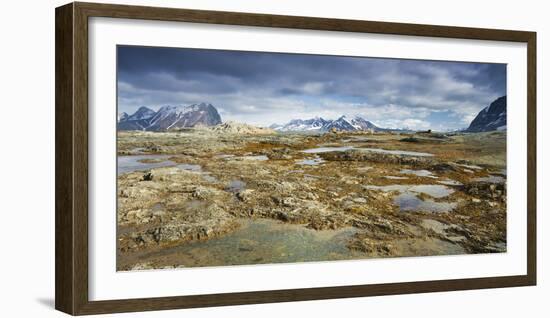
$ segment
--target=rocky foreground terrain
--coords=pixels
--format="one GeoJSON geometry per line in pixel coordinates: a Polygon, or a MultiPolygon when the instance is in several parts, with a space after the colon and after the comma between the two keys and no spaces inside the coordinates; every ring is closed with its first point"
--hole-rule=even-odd
{"type": "Polygon", "coordinates": [[[506,131],[447,135],[430,133],[414,134],[372,133],[358,132],[314,134],[277,133],[268,129],[259,131],[242,127],[219,127],[213,128],[188,129],[168,132],[119,131],[118,136],[119,171],[118,180],[118,246],[117,269],[124,270],[300,261],[314,261],[363,258],[506,252],[506,131]]]}

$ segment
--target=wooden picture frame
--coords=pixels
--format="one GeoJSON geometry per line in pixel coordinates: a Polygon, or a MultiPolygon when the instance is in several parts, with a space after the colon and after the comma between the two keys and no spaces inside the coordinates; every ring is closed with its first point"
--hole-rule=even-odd
{"type": "Polygon", "coordinates": [[[536,285],[536,33],[532,32],[379,22],[291,16],[209,11],[75,2],[56,9],[56,145],[56,238],[55,309],[74,315],[156,310],[324,299],[371,296],[536,285]],[[107,17],[125,19],[138,19],[281,28],[373,33],[382,34],[519,42],[527,44],[527,103],[528,107],[527,160],[527,255],[527,274],[518,276],[491,277],[398,283],[280,290],[135,299],[118,299],[102,301],[90,301],[88,295],[89,277],[88,268],[88,21],[89,17],[107,17]]]}

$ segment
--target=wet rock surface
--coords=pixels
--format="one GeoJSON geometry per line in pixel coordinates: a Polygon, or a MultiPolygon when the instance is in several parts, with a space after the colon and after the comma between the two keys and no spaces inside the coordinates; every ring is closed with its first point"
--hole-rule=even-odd
{"type": "MultiPolygon", "coordinates": [[[[421,136],[422,142],[402,142],[403,136],[386,133],[370,134],[365,139],[361,134],[345,133],[317,135],[253,133],[234,134],[199,129],[179,132],[119,132],[118,145],[119,155],[161,155],[141,162],[137,171],[130,168],[118,176],[118,247],[117,270],[127,270],[295,261],[316,261],[342,259],[502,252],[506,250],[506,177],[490,178],[491,174],[504,168],[505,148],[500,134],[471,134],[451,136],[433,143],[421,136]],[[270,239],[289,237],[299,235],[324,235],[331,238],[339,232],[338,241],[322,240],[301,241],[297,239],[292,243],[331,245],[324,255],[304,255],[287,246],[294,254],[280,255],[277,242],[263,245],[260,252],[254,242],[263,242],[262,231],[256,231],[246,244],[238,237],[264,220],[270,220],[269,231],[284,225],[281,236],[273,235],[270,239]],[[431,154],[429,156],[402,155],[361,150],[374,143],[381,149],[431,154]],[[322,147],[339,147],[346,150],[315,153],[304,151],[322,147]],[[214,254],[213,250],[233,252],[225,258],[214,254]],[[404,208],[407,199],[411,208],[404,208]]],[[[309,251],[310,245],[300,247],[309,251]]]]}

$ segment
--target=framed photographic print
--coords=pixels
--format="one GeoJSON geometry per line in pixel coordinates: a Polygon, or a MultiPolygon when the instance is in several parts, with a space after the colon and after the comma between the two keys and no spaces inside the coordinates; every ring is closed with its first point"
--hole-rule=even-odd
{"type": "Polygon", "coordinates": [[[75,315],[336,298],[536,285],[536,34],[532,32],[303,17],[82,3],[71,3],[56,9],[56,309],[75,315]]]}

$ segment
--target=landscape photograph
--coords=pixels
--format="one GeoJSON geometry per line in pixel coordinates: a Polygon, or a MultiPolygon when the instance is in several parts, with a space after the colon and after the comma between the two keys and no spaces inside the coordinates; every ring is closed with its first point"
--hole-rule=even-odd
{"type": "Polygon", "coordinates": [[[117,271],[129,271],[197,267],[361,260],[379,258],[440,256],[507,252],[506,148],[507,129],[506,64],[264,52],[118,45],[117,50],[117,271]]]}

